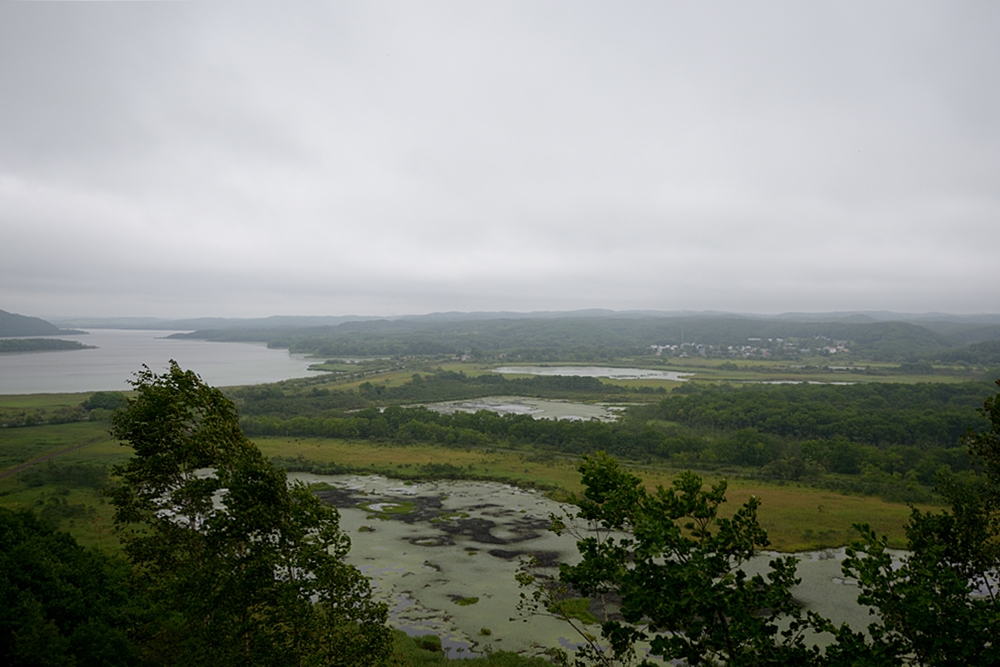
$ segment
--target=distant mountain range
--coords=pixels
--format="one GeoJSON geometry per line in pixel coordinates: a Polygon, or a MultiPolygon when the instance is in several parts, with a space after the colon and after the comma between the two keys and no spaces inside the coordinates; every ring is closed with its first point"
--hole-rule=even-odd
{"type": "Polygon", "coordinates": [[[62,326],[89,329],[125,329],[195,331],[245,329],[295,329],[336,326],[348,322],[381,321],[400,321],[455,322],[497,320],[584,318],[640,319],[645,318],[737,318],[807,322],[832,322],[855,323],[882,322],[912,322],[948,334],[948,323],[959,325],[1000,325],[1000,314],[955,315],[944,313],[895,313],[888,311],[851,311],[818,313],[792,312],[775,315],[765,315],[716,311],[678,311],[585,309],[587,310],[518,312],[508,311],[474,312],[439,312],[421,315],[406,315],[389,317],[367,316],[274,316],[263,318],[204,318],[170,319],[146,317],[52,319],[62,326]]]}
{"type": "MultiPolygon", "coordinates": [[[[799,345],[811,348],[840,341],[856,353],[872,360],[962,362],[975,365],[1000,364],[1000,314],[895,313],[887,311],[795,312],[772,315],[710,311],[673,311],[588,309],[572,311],[498,312],[447,312],[389,317],[341,316],[277,316],[262,318],[85,318],[44,320],[0,311],[0,336],[48,336],[69,333],[55,326],[176,331],[175,337],[232,342],[257,342],[319,356],[376,356],[474,353],[483,357],[541,360],[558,358],[587,360],[648,353],[652,347],[673,345],[744,346],[756,341],[800,340],[799,345]]],[[[779,353],[785,355],[788,344],[782,343],[779,353]]]]}
{"type": "Polygon", "coordinates": [[[377,317],[339,316],[272,316],[264,318],[203,318],[171,319],[146,317],[92,318],[53,318],[59,325],[85,329],[167,330],[174,331],[241,329],[249,328],[258,329],[298,328],[334,326],[346,322],[386,319],[377,317]]]}
{"type": "Polygon", "coordinates": [[[797,358],[801,353],[816,354],[816,350],[839,346],[866,360],[904,362],[945,361],[994,366],[1000,363],[1000,324],[947,321],[879,321],[869,317],[787,319],[701,313],[681,316],[621,314],[597,315],[591,314],[559,317],[477,317],[462,319],[452,316],[349,321],[330,326],[233,327],[172,334],[171,337],[216,341],[265,343],[271,347],[331,358],[350,357],[457,355],[480,359],[519,359],[525,361],[577,360],[590,361],[648,354],[655,347],[695,346],[699,355],[743,356],[743,348],[754,348],[746,354],[772,358],[797,358]]]}
{"type": "Polygon", "coordinates": [[[62,329],[51,323],[40,318],[21,315],[0,310],[0,337],[30,337],[78,334],[83,332],[62,329]]]}

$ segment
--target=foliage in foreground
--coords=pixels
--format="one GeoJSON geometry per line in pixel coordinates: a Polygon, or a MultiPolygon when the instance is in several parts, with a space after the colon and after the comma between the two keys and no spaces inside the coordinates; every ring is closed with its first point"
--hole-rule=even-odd
{"type": "Polygon", "coordinates": [[[753,497],[729,519],[718,518],[718,507],[725,499],[724,483],[705,490],[699,477],[689,472],[678,477],[671,488],[647,492],[638,479],[605,454],[585,458],[580,469],[586,489],[576,517],[586,522],[586,527],[554,520],[554,529],[574,531],[581,559],[576,565],[561,564],[558,581],[540,579],[528,565],[519,573],[524,611],[554,615],[574,624],[584,642],[573,665],[628,665],[637,661],[644,645],[651,655],[696,666],[724,664],[728,666],[803,665],[830,667],[947,667],[1000,665],[1000,492],[1000,394],[987,399],[980,413],[990,421],[990,429],[968,435],[965,442],[985,474],[971,479],[943,478],[940,490],[951,506],[947,512],[927,513],[914,509],[907,527],[908,555],[898,564],[887,551],[886,541],[864,525],[856,525],[862,538],[849,549],[843,573],[858,580],[859,602],[872,608],[878,619],[863,634],[799,609],[789,591],[797,583],[795,558],[772,559],[767,576],[747,576],[742,567],[768,540],[756,519],[757,499],[753,497]],[[559,601],[576,592],[602,601],[601,638],[590,634],[565,613],[559,601]],[[824,652],[804,642],[806,632],[832,632],[834,641],[824,652]]]}
{"type": "Polygon", "coordinates": [[[340,665],[355,667],[381,664],[391,651],[384,606],[373,601],[369,583],[358,570],[342,561],[351,544],[339,528],[337,511],[308,492],[303,485],[288,487],[284,472],[274,468],[240,430],[235,406],[218,391],[172,363],[167,373],[156,376],[146,367],[133,383],[137,396],[115,415],[112,433],[135,450],[135,456],[115,470],[122,482],[112,495],[125,552],[139,574],[139,584],[156,609],[139,631],[140,644],[151,647],[142,657],[147,664],[192,665],[340,665]]]}
{"type": "Polygon", "coordinates": [[[0,616],[0,663],[10,667],[49,665],[70,665],[111,667],[137,665],[137,654],[127,632],[141,604],[131,593],[128,584],[129,569],[126,563],[80,547],[68,534],[55,532],[31,513],[0,508],[0,616]]]}
{"type": "MultiPolygon", "coordinates": [[[[387,628],[385,606],[372,600],[369,581],[342,560],[351,545],[339,528],[337,510],[315,498],[303,485],[288,486],[284,472],[269,464],[240,430],[235,406],[218,391],[174,364],[161,376],[144,369],[133,383],[137,393],[114,417],[112,434],[132,448],[136,455],[117,469],[113,497],[115,516],[127,561],[79,547],[69,535],[57,532],[30,512],[0,511],[0,659],[4,665],[99,665],[104,666],[199,665],[319,665],[416,667],[441,663],[440,641],[435,652],[387,628]]],[[[48,465],[24,473],[28,484],[66,481],[98,487],[107,481],[103,467],[48,465]]],[[[468,664],[498,667],[532,667],[549,663],[502,651],[471,660],[468,664]]]]}
{"type": "Polygon", "coordinates": [[[516,653],[507,651],[496,651],[480,657],[466,658],[453,662],[442,652],[440,639],[432,634],[419,637],[411,637],[398,630],[393,630],[393,655],[394,667],[436,667],[451,664],[463,667],[552,667],[552,663],[542,658],[522,656],[516,653]]]}
{"type": "Polygon", "coordinates": [[[858,600],[877,609],[881,620],[869,626],[869,638],[842,630],[837,655],[849,657],[859,653],[869,655],[870,664],[887,665],[911,664],[939,667],[967,665],[1000,665],[1000,481],[1000,394],[988,398],[979,413],[989,421],[990,429],[965,437],[971,453],[984,468],[985,474],[972,480],[946,477],[939,487],[951,510],[933,514],[914,509],[907,527],[908,555],[897,568],[886,549],[886,538],[879,538],[866,526],[858,526],[864,540],[853,546],[844,565],[845,574],[858,578],[861,594],[858,600]]]}
{"type": "Polygon", "coordinates": [[[583,641],[574,665],[630,665],[637,659],[639,642],[648,644],[650,652],[667,660],[682,660],[691,665],[800,665],[813,664],[820,652],[805,642],[806,632],[831,629],[828,622],[811,612],[803,613],[789,592],[796,582],[794,557],[772,559],[768,574],[748,576],[742,566],[769,542],[755,515],[760,501],[753,497],[729,519],[718,517],[719,507],[725,500],[725,481],[705,491],[700,478],[691,472],[680,475],[670,488],[647,492],[638,477],[623,470],[615,460],[602,453],[584,460],[581,469],[586,490],[576,518],[586,522],[585,526],[554,520],[554,530],[574,533],[582,560],[575,565],[561,564],[558,582],[542,583],[528,569],[519,573],[519,581],[529,589],[522,596],[524,609],[530,613],[547,612],[570,620],[558,601],[572,590],[601,602],[601,639],[575,624],[583,641]]]}

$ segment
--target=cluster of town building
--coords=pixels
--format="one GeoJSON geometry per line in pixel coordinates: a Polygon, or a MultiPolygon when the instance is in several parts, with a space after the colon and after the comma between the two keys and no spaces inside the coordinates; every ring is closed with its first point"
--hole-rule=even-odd
{"type": "Polygon", "coordinates": [[[831,355],[849,352],[846,341],[836,341],[823,337],[817,337],[813,339],[756,338],[748,338],[746,344],[738,345],[713,345],[694,342],[668,345],[650,345],[656,356],[690,357],[695,356],[741,358],[745,359],[760,358],[786,358],[807,355],[831,355]]]}

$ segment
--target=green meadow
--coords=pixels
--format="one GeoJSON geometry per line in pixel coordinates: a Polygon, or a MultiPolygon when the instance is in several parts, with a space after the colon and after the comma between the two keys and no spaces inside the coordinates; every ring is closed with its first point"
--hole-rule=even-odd
{"type": "MultiPolygon", "coordinates": [[[[262,436],[253,438],[268,457],[281,457],[282,465],[294,467],[329,466],[407,478],[447,475],[471,479],[498,480],[543,490],[555,498],[566,499],[581,491],[577,456],[525,447],[461,447],[355,439],[262,436]]],[[[760,520],[768,532],[775,550],[800,551],[848,544],[854,537],[852,523],[869,523],[896,547],[904,546],[904,526],[911,509],[905,504],[868,496],[843,494],[803,482],[763,480],[745,468],[716,466],[699,472],[708,484],[727,477],[729,486],[729,506],[735,508],[753,494],[761,498],[760,520]]],[[[76,466],[106,468],[124,460],[129,451],[109,437],[108,413],[85,413],[80,406],[91,394],[0,395],[0,422],[11,423],[31,414],[36,425],[0,429],[0,473],[34,461],[33,468],[50,470],[76,466]],[[48,423],[70,418],[100,420],[48,423]]],[[[692,358],[650,359],[619,359],[614,364],[691,373],[691,383],[703,384],[773,381],[918,383],[928,381],[950,383],[968,380],[963,367],[935,367],[933,376],[894,373],[894,364],[865,363],[868,374],[847,370],[830,370],[831,359],[808,359],[793,365],[785,361],[748,360],[735,363],[717,359],[692,358]]],[[[84,543],[116,549],[107,503],[99,488],[73,486],[71,479],[58,480],[16,473],[0,478],[0,506],[46,509],[49,519],[84,543]]],[[[359,392],[365,383],[403,391],[417,375],[427,378],[444,371],[474,378],[492,373],[497,364],[443,359],[416,359],[405,362],[378,360],[364,364],[331,363],[332,374],[279,383],[289,397],[325,389],[338,392],[359,392]]],[[[684,383],[659,380],[624,380],[601,378],[608,391],[572,396],[573,400],[587,402],[610,400],[625,404],[654,402],[684,383]]],[[[669,484],[683,466],[647,460],[641,466],[634,462],[633,469],[652,487],[669,484]]],[[[647,424],[659,430],[678,429],[677,423],[653,417],[647,424]]],[[[531,375],[507,374],[508,381],[531,375]]]]}

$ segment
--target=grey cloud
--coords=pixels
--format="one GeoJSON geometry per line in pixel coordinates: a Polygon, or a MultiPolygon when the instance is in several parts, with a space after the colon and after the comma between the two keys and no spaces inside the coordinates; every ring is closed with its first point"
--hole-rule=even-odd
{"type": "Polygon", "coordinates": [[[4,3],[0,8],[0,257],[0,307],[25,313],[165,316],[415,312],[462,309],[679,308],[775,311],[868,308],[967,312],[997,310],[994,233],[1000,214],[1000,46],[995,38],[1000,12],[993,3],[474,3],[4,3]]]}

